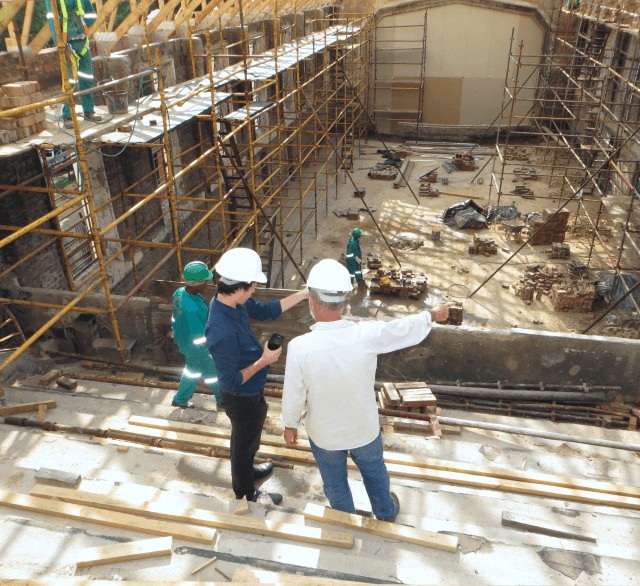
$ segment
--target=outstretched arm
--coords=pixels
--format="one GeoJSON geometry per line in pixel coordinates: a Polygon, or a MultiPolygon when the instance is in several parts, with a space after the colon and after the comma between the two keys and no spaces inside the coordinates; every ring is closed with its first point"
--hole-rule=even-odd
{"type": "Polygon", "coordinates": [[[309,298],[309,292],[308,287],[302,290],[292,294],[285,298],[280,300],[282,312],[284,312],[295,305],[301,301],[309,298]]]}

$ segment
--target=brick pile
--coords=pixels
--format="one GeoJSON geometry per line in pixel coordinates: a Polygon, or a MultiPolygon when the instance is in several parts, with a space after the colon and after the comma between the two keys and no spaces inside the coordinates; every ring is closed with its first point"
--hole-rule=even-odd
{"type": "Polygon", "coordinates": [[[368,252],[367,255],[368,269],[378,269],[382,267],[382,263],[381,258],[379,254],[374,252],[368,252]]]}
{"type": "Polygon", "coordinates": [[[513,285],[514,294],[525,301],[532,301],[534,298],[538,300],[545,294],[550,294],[552,287],[563,279],[555,266],[537,264],[535,265],[527,265],[522,278],[518,282],[513,285]]]}
{"type": "Polygon", "coordinates": [[[468,247],[469,254],[483,254],[487,256],[494,254],[497,254],[497,244],[494,239],[490,238],[480,238],[474,235],[473,243],[468,247]]]}
{"type": "MultiPolygon", "coordinates": [[[[0,118],[0,144],[7,144],[27,138],[31,135],[39,133],[46,129],[46,115],[44,109],[36,109],[14,117],[0,118]]],[[[23,81],[4,84],[0,90],[0,109],[7,110],[44,101],[38,82],[34,81],[23,81]]]]}
{"type": "Polygon", "coordinates": [[[473,156],[470,151],[463,153],[456,153],[452,159],[452,162],[458,170],[468,171],[475,170],[478,168],[475,162],[474,156],[473,156]]]}
{"type": "Polygon", "coordinates": [[[595,297],[595,282],[587,281],[572,281],[564,277],[561,282],[552,286],[551,290],[550,299],[554,310],[566,312],[585,313],[592,311],[592,307],[595,297]]]}
{"type": "Polygon", "coordinates": [[[567,243],[552,243],[552,250],[548,252],[550,258],[555,259],[569,259],[570,253],[570,245],[567,243]]]}
{"type": "Polygon", "coordinates": [[[463,307],[462,303],[458,302],[453,302],[449,301],[450,304],[449,309],[449,315],[447,320],[443,321],[436,322],[443,325],[452,325],[457,326],[462,325],[463,319],[463,307]]]}
{"type": "Polygon", "coordinates": [[[393,295],[402,298],[419,299],[422,293],[426,291],[427,285],[427,278],[423,273],[417,274],[410,269],[401,271],[379,268],[376,273],[372,278],[371,283],[370,292],[373,293],[383,294],[388,296],[393,295]]]}
{"type": "Polygon", "coordinates": [[[540,229],[540,231],[531,239],[530,244],[537,245],[560,243],[564,243],[570,212],[567,210],[561,210],[552,221],[545,225],[543,224],[557,211],[552,209],[544,209],[542,221],[532,220],[529,226],[529,233],[533,234],[540,229]]]}

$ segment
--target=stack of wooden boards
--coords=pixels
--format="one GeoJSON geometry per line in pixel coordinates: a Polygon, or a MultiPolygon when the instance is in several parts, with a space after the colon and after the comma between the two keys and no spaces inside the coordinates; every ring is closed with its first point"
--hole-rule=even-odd
{"type": "MultiPolygon", "coordinates": [[[[391,475],[450,484],[457,484],[519,493],[539,495],[544,497],[640,510],[640,488],[586,479],[547,474],[529,470],[512,470],[452,461],[447,461],[415,455],[385,451],[383,456],[391,475]]],[[[109,428],[146,438],[161,438],[220,449],[229,449],[230,430],[202,425],[134,416],[129,419],[130,425],[109,428]]],[[[262,434],[259,453],[276,458],[316,466],[308,441],[301,440],[294,448],[287,448],[283,437],[262,434]]],[[[348,459],[348,467],[352,469],[358,468],[348,459]]]]}

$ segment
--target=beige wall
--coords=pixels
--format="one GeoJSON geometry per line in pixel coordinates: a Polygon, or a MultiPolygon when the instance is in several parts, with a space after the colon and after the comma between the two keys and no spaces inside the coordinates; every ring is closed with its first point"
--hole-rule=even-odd
{"type": "MultiPolygon", "coordinates": [[[[428,8],[427,21],[424,103],[422,121],[426,123],[458,125],[476,125],[489,124],[501,110],[510,40],[514,30],[514,53],[523,42],[523,54],[541,54],[544,32],[542,24],[533,15],[501,10],[456,2],[428,8]]],[[[425,8],[379,17],[376,31],[377,49],[394,46],[396,50],[377,53],[378,63],[390,61],[390,65],[375,65],[375,86],[397,85],[404,88],[419,85],[423,30],[425,8]],[[395,45],[379,42],[393,39],[400,41],[395,45]]],[[[415,119],[419,92],[404,90],[375,90],[375,108],[383,131],[394,133],[398,130],[395,124],[386,124],[382,121],[387,117],[415,119]],[[389,109],[389,114],[379,111],[389,109]]],[[[516,114],[525,114],[532,103],[524,101],[517,103],[516,114]]],[[[519,78],[524,80],[532,70],[522,69],[519,78]]],[[[518,97],[528,97],[523,90],[518,97]]]]}

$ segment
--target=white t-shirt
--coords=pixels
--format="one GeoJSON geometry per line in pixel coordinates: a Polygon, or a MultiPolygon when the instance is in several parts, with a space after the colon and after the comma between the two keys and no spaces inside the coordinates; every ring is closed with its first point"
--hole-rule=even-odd
{"type": "Polygon", "coordinates": [[[390,352],[417,344],[427,336],[431,329],[431,314],[426,312],[388,322],[376,321],[364,321],[357,323],[345,320],[330,322],[318,322],[311,327],[311,332],[293,339],[288,346],[284,384],[281,420],[286,427],[302,428],[302,413],[307,406],[306,429],[309,436],[316,445],[326,450],[343,450],[361,447],[375,440],[380,430],[374,387],[378,354],[390,352]]]}

